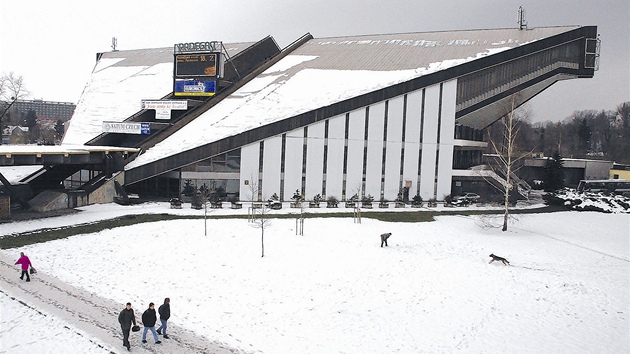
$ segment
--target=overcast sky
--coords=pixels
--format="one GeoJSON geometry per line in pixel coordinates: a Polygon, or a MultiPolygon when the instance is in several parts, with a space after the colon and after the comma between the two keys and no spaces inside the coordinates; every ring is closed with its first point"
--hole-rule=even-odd
{"type": "Polygon", "coordinates": [[[576,110],[613,110],[619,104],[630,100],[630,3],[626,0],[520,0],[431,1],[427,0],[322,0],[318,1],[258,0],[241,0],[223,1],[201,0],[174,1],[156,0],[151,1],[115,0],[96,2],[81,0],[0,0],[0,72],[22,75],[32,98],[54,101],[77,102],[95,64],[96,53],[111,50],[112,37],[117,37],[119,50],[168,47],[176,43],[195,41],[250,42],[271,34],[282,48],[309,31],[315,38],[350,35],[504,28],[517,28],[517,12],[520,5],[525,8],[528,27],[576,25],[596,25],[602,42],[600,68],[593,79],[578,79],[559,82],[530,101],[534,121],[559,121],[569,116],[576,110]]]}

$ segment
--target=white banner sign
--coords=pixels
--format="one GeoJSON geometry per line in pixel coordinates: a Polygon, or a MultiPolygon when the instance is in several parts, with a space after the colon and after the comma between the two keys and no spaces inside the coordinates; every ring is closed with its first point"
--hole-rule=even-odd
{"type": "Polygon", "coordinates": [[[156,111],[156,115],[155,118],[159,120],[171,120],[171,110],[186,110],[189,108],[187,107],[188,101],[186,100],[141,100],[141,109],[147,110],[152,109],[156,111]]]}
{"type": "Polygon", "coordinates": [[[171,110],[169,109],[156,109],[156,111],[155,118],[159,120],[167,120],[171,119],[171,110]]]}
{"type": "Polygon", "coordinates": [[[184,110],[188,109],[187,105],[189,101],[185,100],[170,100],[166,101],[156,100],[142,100],[141,109],[170,110],[184,110]]]}
{"type": "Polygon", "coordinates": [[[146,123],[136,123],[114,122],[102,122],[102,131],[106,133],[113,133],[136,134],[150,134],[150,124],[146,123]]]}

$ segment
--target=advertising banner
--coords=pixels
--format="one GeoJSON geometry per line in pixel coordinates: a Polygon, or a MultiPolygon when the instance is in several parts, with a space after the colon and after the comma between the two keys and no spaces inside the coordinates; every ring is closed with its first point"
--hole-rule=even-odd
{"type": "Polygon", "coordinates": [[[177,96],[213,96],[216,92],[216,81],[212,80],[175,80],[174,95],[177,96]]]}
{"type": "Polygon", "coordinates": [[[186,110],[188,107],[188,100],[142,100],[141,105],[141,109],[150,110],[155,110],[155,118],[159,120],[171,120],[171,110],[186,110]]]}
{"type": "Polygon", "coordinates": [[[146,135],[150,134],[151,129],[149,123],[139,123],[117,122],[102,122],[102,131],[105,133],[112,133],[135,134],[141,134],[146,135]]]}
{"type": "Polygon", "coordinates": [[[147,110],[151,109],[160,110],[184,110],[188,109],[188,100],[141,100],[141,109],[145,109],[147,110]]]}

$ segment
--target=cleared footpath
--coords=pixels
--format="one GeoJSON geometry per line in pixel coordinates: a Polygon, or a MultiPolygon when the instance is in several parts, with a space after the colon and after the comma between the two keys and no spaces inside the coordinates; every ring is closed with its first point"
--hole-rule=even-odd
{"type": "MultiPolygon", "coordinates": [[[[94,343],[113,353],[120,353],[127,352],[126,348],[122,346],[122,332],[117,321],[118,313],[125,306],[65,283],[56,278],[40,272],[31,277],[31,282],[24,282],[19,279],[19,272],[14,260],[10,260],[0,252],[0,288],[1,296],[7,296],[18,301],[23,305],[39,311],[43,315],[49,314],[65,321],[73,328],[68,328],[69,332],[79,330],[90,335],[94,339],[94,343]]],[[[141,344],[141,332],[131,333],[130,339],[132,346],[131,351],[137,353],[202,353],[225,354],[244,353],[240,350],[230,348],[221,343],[213,342],[186,329],[169,324],[169,339],[163,339],[161,345],[155,345],[149,333],[149,343],[141,344]]],[[[141,312],[136,314],[136,319],[140,320],[141,312]]]]}

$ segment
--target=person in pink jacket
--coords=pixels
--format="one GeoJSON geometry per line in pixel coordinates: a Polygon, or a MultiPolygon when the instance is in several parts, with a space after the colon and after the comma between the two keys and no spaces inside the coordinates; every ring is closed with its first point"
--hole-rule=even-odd
{"type": "Polygon", "coordinates": [[[21,257],[17,260],[15,264],[21,264],[22,273],[20,279],[23,280],[24,276],[25,274],[26,276],[26,281],[30,283],[30,278],[28,270],[29,270],[29,266],[32,266],[30,259],[23,253],[25,252],[21,252],[21,257]]]}

